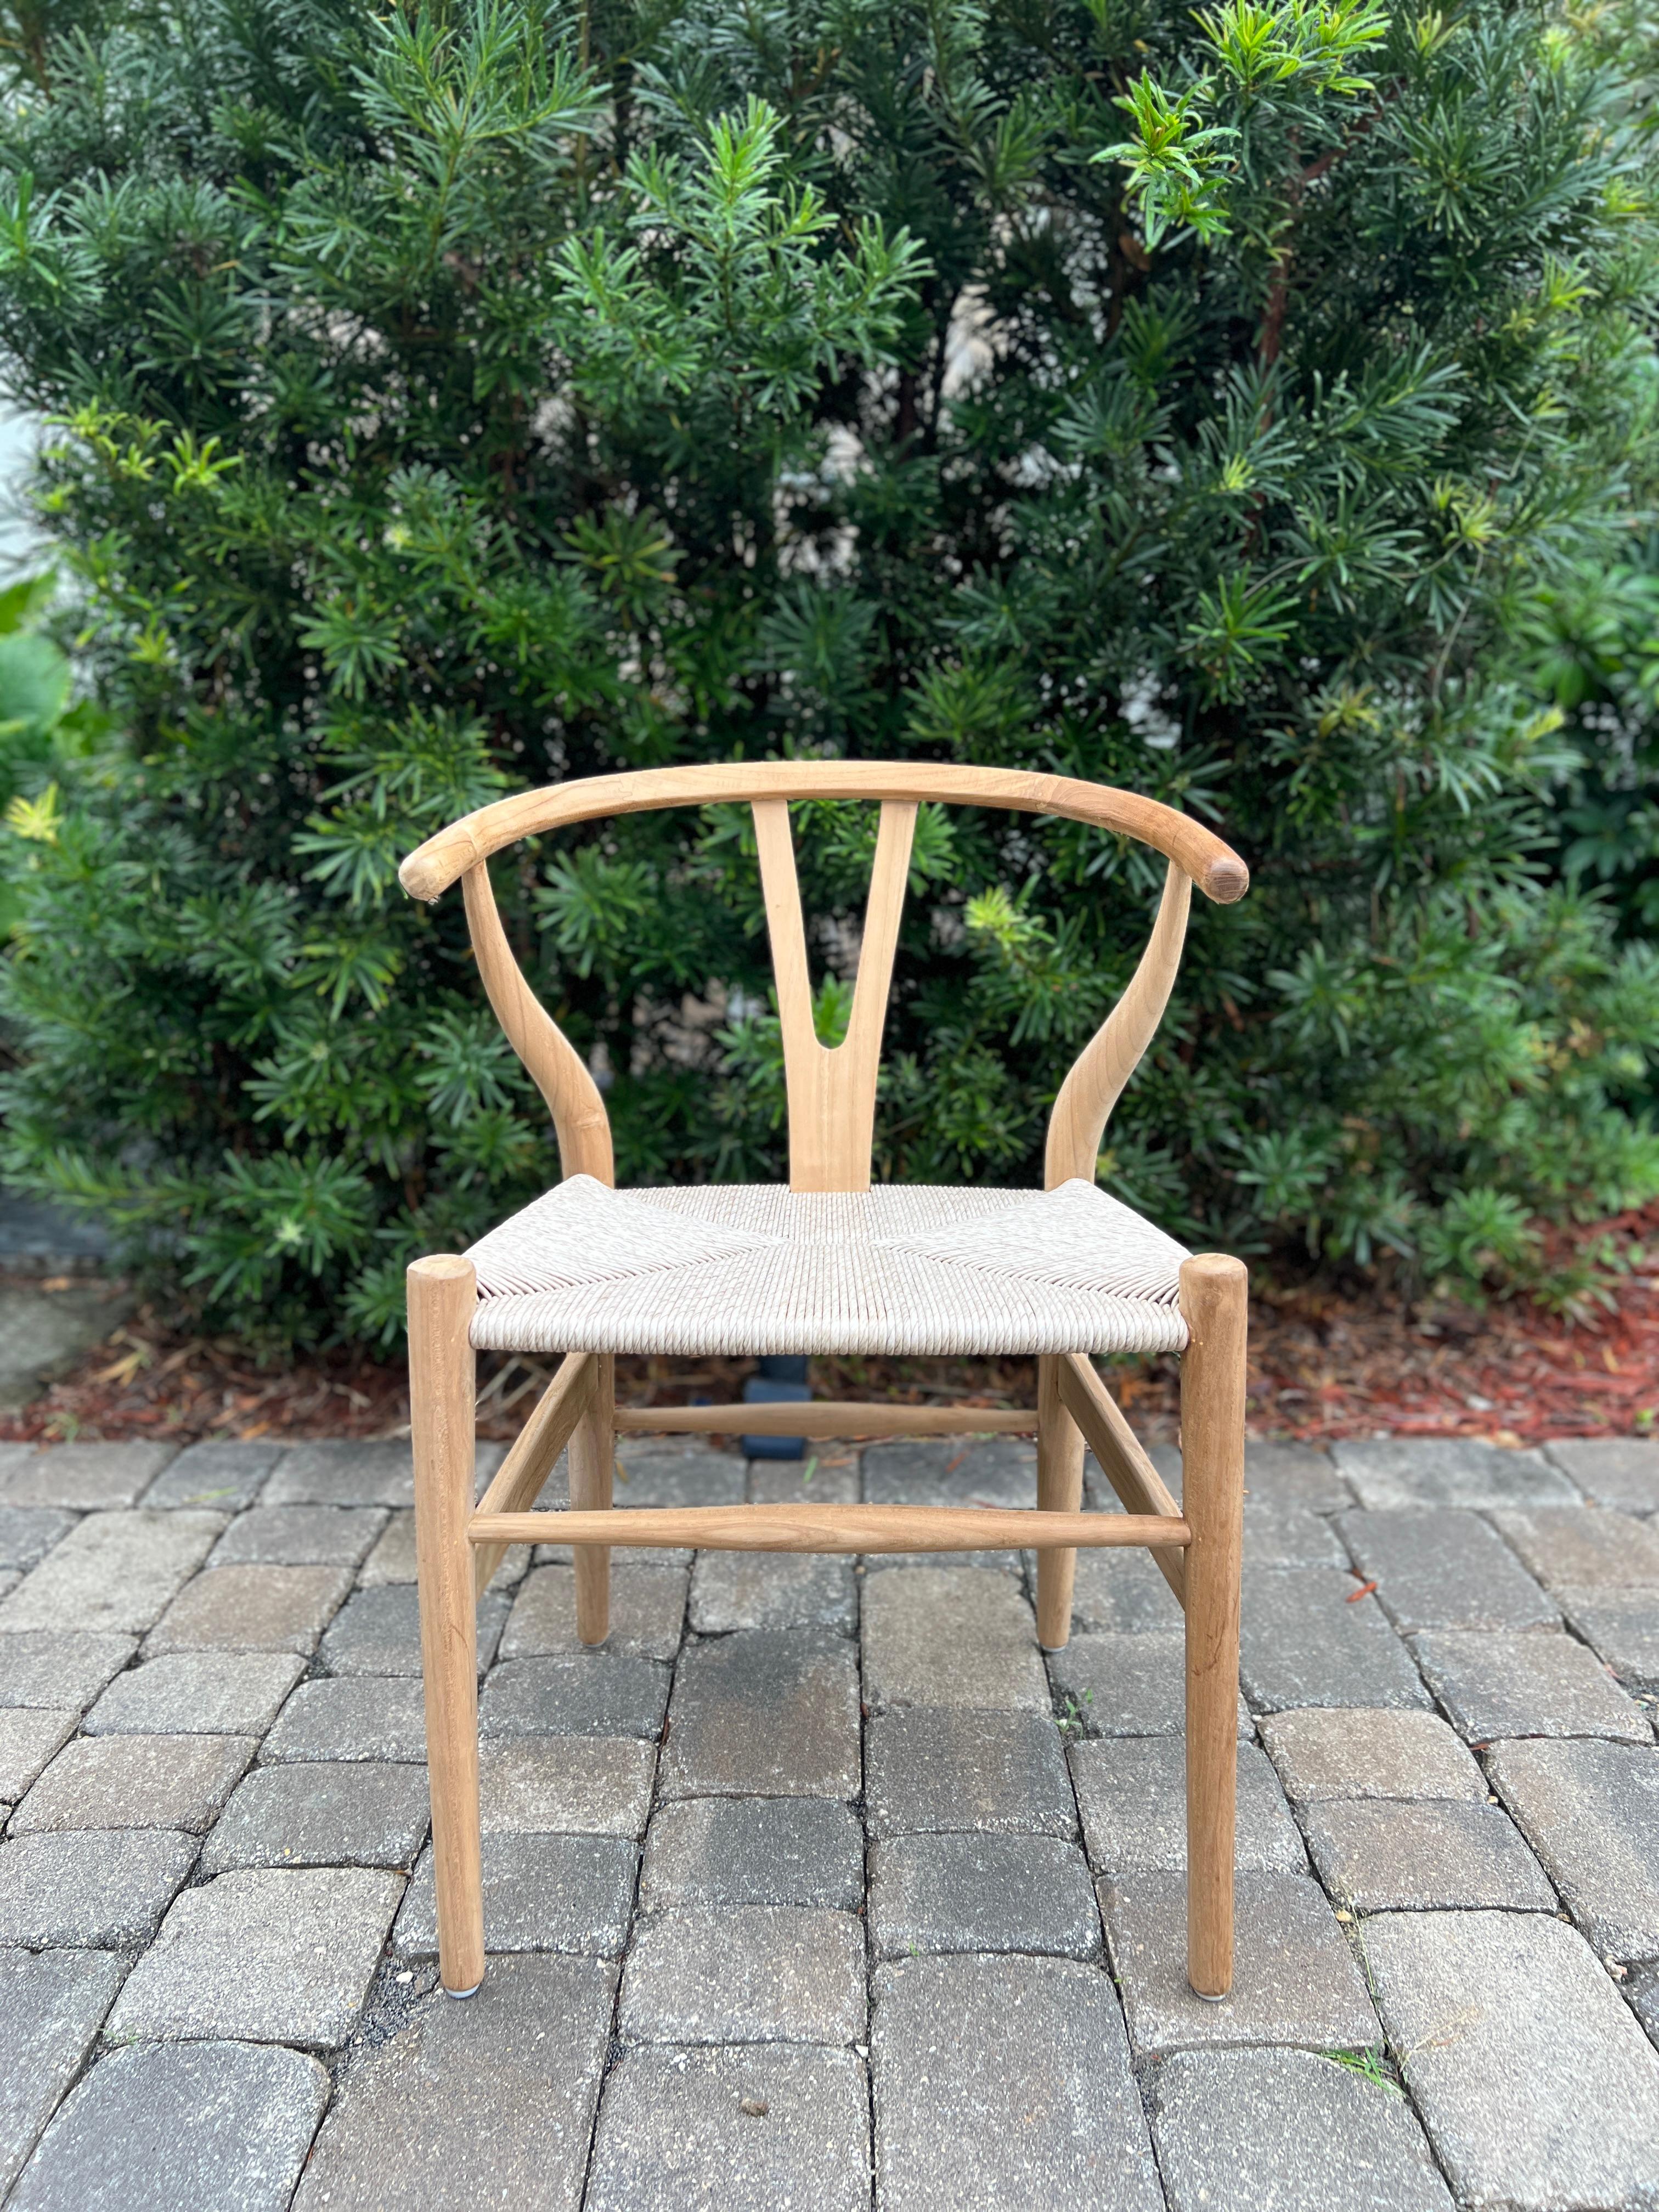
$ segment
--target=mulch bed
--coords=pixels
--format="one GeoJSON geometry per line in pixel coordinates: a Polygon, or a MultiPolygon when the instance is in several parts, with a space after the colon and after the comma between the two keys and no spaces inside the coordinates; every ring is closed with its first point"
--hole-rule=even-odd
{"type": "MultiPolygon", "coordinates": [[[[1477,1437],[1513,1446],[1557,1437],[1659,1434],[1659,1204],[1577,1234],[1578,1245],[1607,1239],[1634,1260],[1628,1272],[1607,1279],[1607,1308],[1593,1302],[1571,1320],[1517,1299],[1484,1309],[1341,1293],[1322,1285],[1260,1285],[1251,1302],[1250,1433],[1313,1443],[1388,1432],[1477,1437]]],[[[181,1334],[155,1308],[143,1307],[21,1412],[0,1417],[0,1441],[387,1437],[408,1430],[407,1376],[403,1364],[338,1354],[263,1368],[239,1340],[181,1334]]],[[[1005,1407],[1035,1405],[1034,1361],[814,1360],[811,1381],[818,1396],[1005,1407]]],[[[752,1363],[733,1359],[698,1362],[617,1361],[618,1397],[636,1406],[735,1401],[752,1363]]],[[[1127,1410],[1150,1441],[1174,1438],[1179,1404],[1174,1362],[1119,1363],[1111,1377],[1127,1410]]],[[[509,1438],[551,1368],[545,1362],[489,1359],[481,1365],[480,1433],[509,1438]]],[[[16,1278],[46,1295],[70,1283],[16,1278]]]]}

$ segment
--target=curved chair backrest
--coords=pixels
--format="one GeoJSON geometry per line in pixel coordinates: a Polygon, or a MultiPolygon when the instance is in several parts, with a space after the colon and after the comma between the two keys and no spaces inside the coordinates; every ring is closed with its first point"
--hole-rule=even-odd
{"type": "Polygon", "coordinates": [[[615,1181],[611,1134],[602,1098],[586,1066],[532,994],[507,945],[488,878],[489,856],[520,838],[586,821],[673,806],[749,801],[753,810],[778,996],[788,1105],[791,1189],[852,1192],[868,1188],[879,1051],[918,804],[936,801],[1054,815],[1094,824],[1151,845],[1170,862],[1148,948],[1121,998],[1069,1072],[1051,1113],[1044,1169],[1048,1188],[1075,1176],[1091,1181],[1108,1115],[1162,1019],[1179,963],[1193,882],[1215,902],[1232,903],[1248,890],[1248,869],[1229,847],[1191,817],[1134,793],[1069,778],[988,768],[853,762],[703,764],[591,778],[507,797],[452,823],[409,855],[399,879],[410,896],[434,902],[459,877],[480,975],[502,1028],[550,1105],[565,1172],[615,1181]],[[879,800],[880,821],[849,1025],[841,1045],[826,1048],[816,1036],[805,939],[787,811],[790,799],[879,800]]]}

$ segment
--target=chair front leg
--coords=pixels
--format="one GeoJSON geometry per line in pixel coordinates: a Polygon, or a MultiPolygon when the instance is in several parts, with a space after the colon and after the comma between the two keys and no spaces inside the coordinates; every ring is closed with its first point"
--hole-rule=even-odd
{"type": "MultiPolygon", "coordinates": [[[[1060,1358],[1044,1355],[1038,1361],[1037,1509],[1076,1513],[1082,1505],[1085,1438],[1060,1398],[1060,1358]]],[[[1037,1555],[1037,1631],[1040,1645],[1048,1650],[1063,1649],[1069,1638],[1077,1555],[1074,1548],[1041,1550],[1037,1555]]]]}
{"type": "Polygon", "coordinates": [[[1191,1335],[1181,1370],[1182,1511],[1192,1532],[1185,1567],[1185,1611],[1188,1979],[1196,1996],[1218,2000],[1229,1994],[1233,1973],[1237,1718],[1243,1518],[1248,1275],[1242,1261],[1221,1254],[1189,1258],[1180,1270],[1181,1305],[1191,1335]]]}
{"type": "Polygon", "coordinates": [[[475,1580],[466,1525],[475,1501],[475,1360],[468,1334],[477,1302],[475,1270],[463,1257],[438,1255],[412,1263],[407,1279],[416,1553],[441,1975],[446,1991],[457,1997],[472,1995],[485,1972],[482,1905],[475,1580]]]}
{"type": "MultiPolygon", "coordinates": [[[[604,1354],[598,1358],[595,1383],[588,1406],[572,1436],[569,1449],[570,1503],[574,1510],[600,1510],[612,1506],[615,1450],[614,1358],[604,1354]]],[[[608,1547],[580,1545],[574,1547],[574,1579],[578,1637],[584,1644],[598,1644],[607,1639],[609,1623],[611,1550],[608,1547]]]]}

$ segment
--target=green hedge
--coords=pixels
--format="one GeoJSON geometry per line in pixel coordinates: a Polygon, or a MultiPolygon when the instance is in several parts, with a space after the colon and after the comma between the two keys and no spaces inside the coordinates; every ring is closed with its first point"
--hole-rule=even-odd
{"type": "MultiPolygon", "coordinates": [[[[0,335],[15,393],[54,418],[36,481],[91,692],[131,742],[26,747],[9,764],[7,1176],[107,1218],[216,1322],[288,1339],[395,1335],[406,1258],[463,1243],[557,1173],[545,1115],[481,1005],[455,899],[420,910],[394,884],[399,855],[447,817],[522,784],[679,760],[850,753],[1034,765],[1127,785],[1218,823],[1255,872],[1243,905],[1198,916],[1178,1002],[1109,1131],[1102,1176],[1178,1232],[1243,1249],[1504,1284],[1535,1280],[1538,1217],[1617,1208],[1659,1190],[1659,1144],[1646,1117],[1659,1013],[1652,915],[1656,189],[1644,23],[1489,2],[1386,19],[1370,0],[1012,0],[536,8],[188,0],[63,18],[23,45],[0,135],[0,335]]],[[[498,862],[497,891],[526,969],[608,1084],[624,1179],[776,1175],[783,1092],[754,857],[743,816],[640,817],[498,862]]],[[[923,820],[902,950],[876,1141],[883,1176],[1030,1180],[1058,1077],[1133,967],[1158,875],[1142,854],[1079,828],[957,815],[923,820]]],[[[873,822],[848,806],[801,822],[828,1036],[841,1022],[873,822]]]]}

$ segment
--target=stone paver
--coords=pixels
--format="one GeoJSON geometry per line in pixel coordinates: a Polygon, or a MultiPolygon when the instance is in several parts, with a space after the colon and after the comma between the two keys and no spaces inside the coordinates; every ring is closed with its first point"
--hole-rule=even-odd
{"type": "Polygon", "coordinates": [[[1517,1630],[1559,1626],[1560,1613],[1485,1520],[1467,1509],[1444,1508],[1425,1510],[1352,1511],[1337,1521],[1361,1577],[1376,1582],[1377,1601],[1398,1629],[1407,1634],[1425,1629],[1517,1630]]]}
{"type": "Polygon", "coordinates": [[[869,1913],[872,1944],[878,1958],[910,1954],[1002,1952],[1092,1959],[1101,1948],[1100,1924],[1086,1861],[1077,1846],[1043,1836],[921,1833],[878,1841],[872,1851],[869,1913]]]}
{"type": "Polygon", "coordinates": [[[8,1636],[0,1646],[0,1707],[86,1708],[131,1658],[137,1647],[133,1636],[67,1631],[20,1632],[8,1636]]]}
{"type": "Polygon", "coordinates": [[[88,1734],[188,1735],[192,1734],[258,1735],[271,1726],[283,1702],[304,1671],[304,1660],[291,1652],[230,1652],[216,1650],[184,1652],[151,1659],[117,1677],[87,1715],[84,1724],[88,1734]]]}
{"type": "Polygon", "coordinates": [[[356,1567],[374,1543],[388,1517],[384,1510],[372,1508],[298,1507],[282,1509],[260,1505],[234,1518],[215,1549],[211,1562],[215,1568],[239,1565],[341,1565],[356,1567]]]}
{"type": "Polygon", "coordinates": [[[659,1784],[661,1796],[744,1795],[851,1799],[860,1788],[859,1686],[852,1647],[832,1631],[816,1629],[745,1632],[689,1647],[678,1668],[659,1784]]]}
{"type": "Polygon", "coordinates": [[[691,1582],[690,1618],[691,1628],[699,1634],[717,1634],[747,1629],[779,1629],[823,1624],[850,1633],[857,1622],[858,1605],[856,1580],[851,1561],[833,1557],[731,1552],[706,1552],[699,1555],[691,1582]]]}
{"type": "Polygon", "coordinates": [[[638,1738],[507,1736],[485,1741],[480,1746],[481,1809],[483,1832],[642,1834],[648,1814],[656,1763],[655,1745],[638,1738]]]}
{"type": "Polygon", "coordinates": [[[1572,1480],[1592,1503],[1628,1513],[1642,1515],[1659,1512],[1659,1442],[1635,1437],[1566,1440],[1547,1446],[1547,1456],[1572,1480]]]}
{"type": "Polygon", "coordinates": [[[687,1909],[655,1914],[641,1922],[624,1969],[618,2012],[619,2030],[628,2039],[680,2044],[771,2042],[849,2045],[865,2034],[866,2008],[864,1929],[855,1915],[763,1905],[717,1909],[687,1909]]]}
{"type": "Polygon", "coordinates": [[[284,2212],[329,2092],[326,2073],[315,2060],[294,2051],[209,2040],[118,2051],[103,2058],[64,2103],[9,2202],[21,2212],[182,2212],[182,2208],[213,2208],[213,2212],[284,2212]]]}
{"type": "Polygon", "coordinates": [[[259,1443],[231,1441],[200,1443],[184,1450],[143,1493],[147,1509],[191,1507],[238,1513],[252,1504],[269,1474],[283,1455],[281,1447],[259,1443]]]}
{"type": "MultiPolygon", "coordinates": [[[[422,1664],[417,1592],[414,1585],[392,1584],[357,1591],[334,1617],[316,1650],[319,1666],[331,1675],[419,1676],[422,1664]]],[[[489,1667],[495,1656],[510,1601],[507,1593],[491,1590],[478,1602],[476,1616],[477,1662],[481,1672],[489,1667]]]]}
{"type": "Polygon", "coordinates": [[[273,1508],[301,1506],[411,1506],[413,1500],[412,1446],[406,1441],[331,1441],[300,1443],[287,1450],[278,1469],[265,1486],[263,1503],[273,1508]]]}
{"type": "Polygon", "coordinates": [[[363,1762],[263,1766],[245,1777],[225,1808],[204,1850],[198,1871],[206,1876],[240,1868],[359,1865],[410,1869],[428,1827],[428,1796],[424,1771],[412,1765],[363,1762]]]}
{"type": "Polygon", "coordinates": [[[871,2051],[875,2095],[877,2192],[882,2212],[945,2212],[945,2209],[1110,2206],[1113,2212],[1160,2212],[1163,2203],[1140,2097],[1131,2069],[1121,2015],[1109,1978],[1096,1967],[1066,1960],[957,1956],[894,1961],[876,1970],[871,2051]]]}
{"type": "MultiPolygon", "coordinates": [[[[20,1708],[0,1710],[0,1801],[11,1802],[21,1797],[76,1728],[80,1716],[75,1709],[20,1708]]],[[[0,1646],[0,1663],[3,1663],[3,1648],[0,1646]]]]}
{"type": "Polygon", "coordinates": [[[1138,1549],[1117,1550],[1098,1547],[1079,1552],[1073,1589],[1073,1630],[1122,1632],[1167,1632],[1180,1628],[1181,1607],[1147,1553],[1138,1549]]]}
{"type": "Polygon", "coordinates": [[[1573,1632],[1584,1639],[1627,1688],[1647,1694],[1659,1692],[1659,1590],[1585,1590],[1565,1585],[1556,1594],[1573,1632]]]}
{"type": "Polygon", "coordinates": [[[108,1954],[94,1951],[50,1950],[0,1954],[0,2195],[4,2192],[22,2166],[42,2127],[76,2075],[121,1980],[122,1962],[108,1954]]]}
{"type": "Polygon", "coordinates": [[[484,1735],[497,1735],[517,1734],[655,1737],[660,1733],[671,1680],[669,1668],[648,1660],[611,1656],[602,1650],[576,1654],[504,1662],[490,1674],[481,1701],[480,1726],[484,1735]]]}
{"type": "Polygon", "coordinates": [[[676,1907],[771,1905],[861,1911],[865,1898],[864,1833],[857,1816],[843,1803],[805,1798],[752,1799],[707,1798],[665,1804],[651,1823],[641,1877],[640,1905],[647,1912],[676,1907]]]}
{"type": "Polygon", "coordinates": [[[1460,2197],[1476,2204],[1518,2208],[1516,2212],[1556,2212],[1559,2207],[1644,2206],[1659,2199],[1659,2057],[1577,1932],[1549,1916],[1461,1912],[1380,1916],[1364,1925],[1364,1942],[1389,2040],[1437,2153],[1460,2197]]]}
{"type": "Polygon", "coordinates": [[[1245,1570],[1241,1629],[1241,1677],[1252,1708],[1269,1712],[1304,1706],[1401,1707],[1428,1706],[1430,1700],[1410,1657],[1377,1604],[1350,1574],[1328,1568],[1245,1570]]]}
{"type": "Polygon", "coordinates": [[[1553,1589],[1564,1585],[1608,1592],[1646,1588],[1659,1598],[1659,1528],[1626,1515],[1590,1506],[1496,1512],[1492,1521],[1534,1575],[1553,1589]]]}
{"type": "Polygon", "coordinates": [[[1275,1499],[1299,1504],[1308,1510],[1324,1514],[1336,1513],[1354,1503],[1352,1490],[1340,1477],[1328,1453],[1312,1446],[1252,1440],[1247,1443],[1245,1467],[1246,1504],[1275,1499]]]}
{"type": "Polygon", "coordinates": [[[75,1525],[76,1516],[65,1510],[0,1504],[0,1568],[25,1571],[35,1565],[54,1544],[75,1525]]]}
{"type": "Polygon", "coordinates": [[[1429,1801],[1332,1800],[1309,1809],[1306,1834],[1316,1867],[1329,1895],[1358,1912],[1460,1907],[1554,1911],[1556,1895],[1508,1816],[1498,1807],[1429,1801]]]}
{"type": "MultiPolygon", "coordinates": [[[[364,1588],[416,1581],[417,1565],[413,1512],[409,1510],[392,1510],[359,1570],[358,1580],[364,1588]]],[[[512,1547],[492,1579],[491,1588],[503,1589],[520,1581],[527,1565],[528,1553],[524,1547],[512,1547]]]]}
{"type": "Polygon", "coordinates": [[[1371,1509],[1433,1505],[1480,1508],[1580,1503],[1580,1493],[1574,1482],[1536,1453],[1502,1449],[1469,1438],[1393,1438],[1338,1442],[1331,1449],[1338,1471],[1351,1486],[1361,1506],[1371,1509]]]}
{"type": "Polygon", "coordinates": [[[61,1508],[76,1511],[96,1511],[132,1507],[138,1503],[160,1473],[175,1455],[175,1445],[93,1443],[68,1444],[40,1449],[0,1470],[0,1504],[9,1506],[61,1508]]]}
{"type": "Polygon", "coordinates": [[[1152,2075],[1152,2121],[1170,2212],[1452,2212],[1453,2201],[1407,2102],[1393,2090],[1315,2054],[1291,2050],[1179,2051],[1163,2063],[1152,2075]]]}
{"type": "MultiPolygon", "coordinates": [[[[483,1844],[483,1914],[486,1949],[492,1952],[554,1951],[608,1957],[619,1956],[626,1941],[635,1883],[636,1854],[631,1839],[611,1836],[492,1833],[483,1844]]],[[[416,1956],[436,1954],[436,1911],[431,1849],[423,1851],[398,1920],[394,1940],[399,1951],[416,1956]]]]}
{"type": "MultiPolygon", "coordinates": [[[[684,1621],[688,1577],[684,1570],[623,1565],[612,1568],[609,1633],[602,1648],[608,1656],[672,1661],[679,1650],[684,1621]]],[[[500,1655],[504,1660],[583,1651],[576,1632],[574,1567],[555,1565],[534,1569],[521,1583],[501,1642],[500,1655]]]]}
{"type": "Polygon", "coordinates": [[[595,2140],[585,2212],[865,2212],[869,2203],[869,2113],[864,2064],[845,2050],[758,2045],[723,2049],[625,2047],[606,2081],[595,2140]]]}
{"type": "Polygon", "coordinates": [[[1620,1960],[1659,1959],[1659,1747],[1640,1748],[1606,1741],[1514,1741],[1496,1746],[1489,1759],[1489,1774],[1582,1929],[1599,1954],[1620,1960]]]}
{"type": "Polygon", "coordinates": [[[1138,2057],[1204,2045],[1276,2043],[1318,2051],[1363,2049],[1381,2043],[1379,2026],[1362,1977],[1322,1889],[1310,1876],[1241,1874],[1237,1881],[1237,1914],[1235,1975],[1231,1996],[1222,2003],[1206,2002],[1194,1996],[1187,1979],[1185,1876],[1146,1872],[1101,1882],[1101,1898],[1112,1965],[1120,1983],[1132,2044],[1138,2057]]]}
{"type": "Polygon", "coordinates": [[[1257,1500],[1246,1497],[1243,1526],[1243,1561],[1249,1566],[1264,1568],[1347,1565],[1346,1556],[1327,1519],[1297,1501],[1270,1497],[1257,1500]]]}
{"type": "Polygon", "coordinates": [[[150,1948],[132,1970],[110,2016],[112,2038],[243,2039],[330,2048],[346,2039],[362,2002],[404,1883],[397,1873],[359,1869],[283,1869],[229,1871],[177,1897],[150,1948]]]}
{"type": "Polygon", "coordinates": [[[9,1832],[156,1827],[200,1832],[212,1825],[258,1747],[254,1738],[231,1735],[155,1735],[133,1734],[81,1738],[61,1750],[13,1814],[9,1832]]]}
{"type": "Polygon", "coordinates": [[[1407,1710],[1315,1709],[1273,1715],[1261,1722],[1261,1734],[1290,1797],[1300,1802],[1346,1798],[1432,1798],[1481,1802],[1488,1794],[1480,1769],[1464,1744],[1438,1715],[1407,1710]]]}
{"type": "Polygon", "coordinates": [[[1417,1655],[1425,1677],[1459,1731],[1476,1744],[1509,1736],[1597,1736],[1652,1745],[1654,1735],[1642,1709],[1621,1691],[1590,1651],[1564,1634],[1504,1635],[1443,1631],[1416,1638],[1417,1655]]]}
{"type": "Polygon", "coordinates": [[[1036,1639],[1034,1614],[1015,1577],[994,1568],[917,1566],[869,1572],[863,1580],[862,1634],[866,1697],[876,1711],[896,1707],[1048,1710],[1052,1699],[1036,1639]]]}
{"type": "Polygon", "coordinates": [[[24,1630],[133,1632],[149,1628],[201,1562],[225,1526],[224,1516],[193,1511],[108,1510],[88,1514],[0,1604],[0,1631],[24,1630]]]}
{"type": "Polygon", "coordinates": [[[355,2055],[304,2171],[295,2212],[463,2212],[505,2204],[538,2212],[577,2212],[611,2021],[616,1971],[594,1960],[521,1956],[491,1959],[483,1986],[471,2001],[459,2004],[434,1991],[390,2036],[355,2055]]]}
{"type": "Polygon", "coordinates": [[[1018,1711],[970,1712],[908,1709],[876,1716],[866,1725],[865,1813],[872,1837],[933,1830],[1037,1833],[1070,1839],[1076,1832],[1077,1814],[1059,1732],[1049,1716],[1018,1711]]]}
{"type": "MultiPolygon", "coordinates": [[[[1125,1736],[1181,1735],[1184,1730],[1184,1633],[1177,1630],[1136,1634],[1103,1633],[1073,1637],[1066,1646],[1049,1656],[1049,1671],[1068,1733],[1125,1736]]],[[[1238,1734],[1249,1735],[1250,1717],[1241,1697],[1238,1705],[1238,1734]]]]}
{"type": "MultiPolygon", "coordinates": [[[[1068,1753],[1090,1860],[1097,1871],[1113,1874],[1137,1869],[1184,1873],[1187,1859],[1184,1744],[1174,1738],[1113,1738],[1076,1744],[1068,1753]]],[[[1307,1856],[1278,1778],[1262,1750],[1246,1743],[1238,1751],[1235,1864],[1240,1870],[1306,1873],[1307,1856]]]]}
{"type": "Polygon", "coordinates": [[[293,1691],[264,1743],[261,1756],[264,1762],[374,1760],[422,1763],[425,1758],[424,1705],[421,1683],[405,1678],[307,1680],[293,1691]]]}
{"type": "Polygon", "coordinates": [[[350,1570],[337,1566],[220,1566],[196,1577],[177,1596],[145,1639],[145,1656],[194,1650],[288,1651],[308,1656],[351,1587],[350,1570]]]}
{"type": "Polygon", "coordinates": [[[198,1838],[171,1831],[125,1831],[27,1833],[0,1844],[0,1945],[60,1946],[106,1949],[132,1948],[147,1941],[191,1869],[198,1850],[198,1838]]]}

